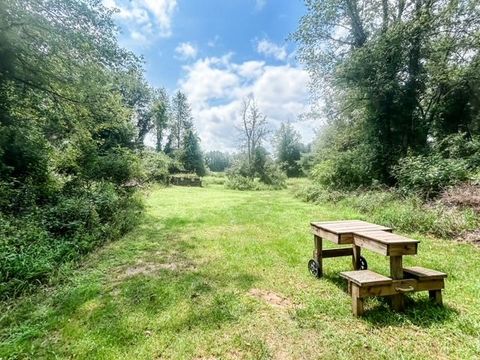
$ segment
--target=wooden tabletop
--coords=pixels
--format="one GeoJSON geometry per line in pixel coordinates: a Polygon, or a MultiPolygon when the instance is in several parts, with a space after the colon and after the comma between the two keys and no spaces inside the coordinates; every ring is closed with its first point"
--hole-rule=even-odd
{"type": "Polygon", "coordinates": [[[359,220],[346,220],[341,221],[334,221],[314,222],[310,222],[313,227],[319,228],[334,234],[344,234],[351,233],[359,231],[373,231],[377,230],[382,231],[388,231],[393,229],[380,225],[374,224],[359,220]]]}
{"type": "Polygon", "coordinates": [[[359,231],[392,231],[392,229],[384,226],[374,224],[359,220],[344,220],[342,221],[333,221],[311,222],[312,232],[316,235],[324,239],[326,239],[338,244],[353,244],[353,233],[359,231]]]}
{"type": "Polygon", "coordinates": [[[383,231],[355,231],[353,236],[355,245],[362,247],[387,256],[415,255],[417,252],[417,246],[420,241],[383,231]]]}

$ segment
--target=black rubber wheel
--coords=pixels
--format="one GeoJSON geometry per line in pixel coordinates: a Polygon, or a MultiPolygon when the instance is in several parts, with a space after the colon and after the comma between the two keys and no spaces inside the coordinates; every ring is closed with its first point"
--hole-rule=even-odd
{"type": "Polygon", "coordinates": [[[318,278],[320,277],[318,265],[316,261],[312,259],[310,261],[309,259],[308,266],[309,272],[314,276],[318,278]]]}
{"type": "Polygon", "coordinates": [[[368,268],[368,264],[366,259],[362,256],[360,256],[359,261],[359,265],[360,265],[359,269],[362,270],[367,270],[368,268]]]}

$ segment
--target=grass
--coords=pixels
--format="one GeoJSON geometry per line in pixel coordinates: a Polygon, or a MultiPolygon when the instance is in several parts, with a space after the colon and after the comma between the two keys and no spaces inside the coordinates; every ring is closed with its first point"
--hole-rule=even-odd
{"type": "MultiPolygon", "coordinates": [[[[405,258],[405,265],[422,265],[449,273],[444,296],[445,308],[430,305],[425,292],[409,297],[406,314],[391,312],[383,300],[368,300],[364,318],[353,318],[344,282],[337,273],[350,268],[350,258],[325,259],[325,278],[318,280],[308,274],[306,265],[312,251],[312,237],[309,232],[309,221],[324,219],[352,219],[362,216],[356,210],[327,204],[313,205],[296,200],[287,190],[243,192],[227,190],[217,184],[204,188],[153,188],[145,195],[147,210],[142,225],[118,241],[107,245],[87,258],[78,270],[64,270],[63,281],[29,296],[0,304],[0,359],[76,358],[81,359],[315,359],[390,358],[414,359],[471,358],[480,357],[480,268],[478,264],[480,250],[472,245],[408,234],[421,240],[418,256],[405,258]]],[[[365,251],[371,269],[387,274],[387,258],[365,251]]]]}

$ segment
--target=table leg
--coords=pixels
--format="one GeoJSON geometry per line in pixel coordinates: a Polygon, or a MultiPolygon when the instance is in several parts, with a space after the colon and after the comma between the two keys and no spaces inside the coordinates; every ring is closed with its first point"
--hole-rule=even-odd
{"type": "MultiPolygon", "coordinates": [[[[403,278],[403,267],[402,260],[403,260],[402,256],[390,256],[390,274],[392,279],[398,280],[403,278]]],[[[391,295],[391,303],[393,310],[398,311],[404,311],[404,295],[402,294],[391,295]]]]}
{"type": "Polygon", "coordinates": [[[438,305],[442,305],[442,294],[441,290],[429,290],[429,296],[432,301],[436,304],[438,305]]]}
{"type": "Polygon", "coordinates": [[[319,273],[318,277],[319,277],[323,276],[322,251],[322,238],[316,235],[314,235],[315,250],[314,259],[316,262],[318,266],[318,273],[319,273]]]}
{"type": "Polygon", "coordinates": [[[360,263],[361,249],[360,247],[353,244],[353,249],[352,260],[353,270],[359,270],[360,268],[360,263]]]}

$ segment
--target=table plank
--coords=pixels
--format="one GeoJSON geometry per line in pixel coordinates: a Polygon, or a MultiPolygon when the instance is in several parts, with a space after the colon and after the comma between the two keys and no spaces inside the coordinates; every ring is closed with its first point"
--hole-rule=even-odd
{"type": "Polygon", "coordinates": [[[353,243],[358,246],[368,249],[386,256],[392,256],[413,255],[417,254],[417,250],[419,241],[417,240],[411,239],[398,235],[382,231],[359,231],[353,233],[353,243]]]}
{"type": "Polygon", "coordinates": [[[418,243],[421,241],[417,240],[408,238],[395,234],[389,232],[381,231],[365,231],[359,230],[361,231],[354,231],[355,235],[362,236],[360,237],[366,238],[385,244],[401,244],[414,243],[418,243]]]}

